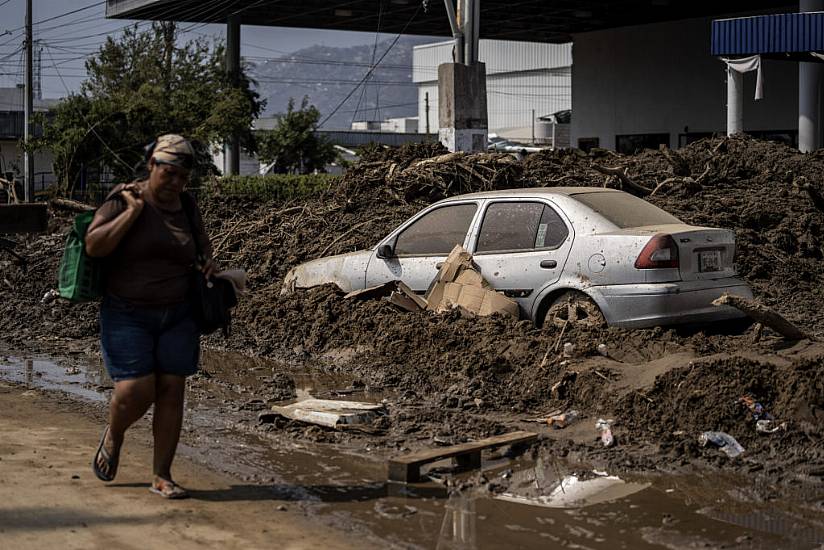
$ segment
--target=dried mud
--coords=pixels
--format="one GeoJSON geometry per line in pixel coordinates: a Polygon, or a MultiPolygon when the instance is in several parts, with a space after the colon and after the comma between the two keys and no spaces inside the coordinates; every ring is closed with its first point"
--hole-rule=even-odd
{"type": "MultiPolygon", "coordinates": [[[[463,192],[512,187],[567,185],[627,187],[620,176],[605,175],[599,168],[621,168],[632,182],[655,193],[638,193],[689,223],[735,229],[739,273],[752,285],[756,297],[818,337],[824,334],[824,251],[821,234],[824,213],[816,207],[806,187],[816,189],[824,169],[824,152],[805,155],[783,146],[747,138],[705,139],[678,151],[647,151],[630,157],[597,150],[588,155],[577,151],[542,152],[519,162],[506,155],[441,155],[420,163],[421,158],[444,152],[434,145],[372,152],[346,174],[339,188],[300,202],[277,203],[218,197],[203,200],[201,206],[221,263],[247,269],[252,293],[237,307],[233,334],[228,341],[210,336],[209,346],[306,365],[351,377],[351,381],[391,389],[390,413],[370,434],[352,435],[290,425],[278,427],[310,440],[338,442],[362,437],[395,450],[498,433],[520,426],[548,430],[522,422],[557,409],[576,408],[584,414],[579,428],[549,432],[540,452],[575,453],[629,468],[662,468],[701,462],[793,476],[824,472],[824,385],[824,348],[818,343],[790,345],[768,331],[755,343],[753,333],[721,334],[706,330],[576,330],[537,329],[528,322],[494,318],[467,320],[451,314],[402,313],[385,302],[351,302],[331,286],[280,296],[280,282],[288,269],[308,259],[370,247],[394,227],[432,201],[463,192]],[[746,459],[729,460],[716,450],[697,447],[696,435],[705,430],[725,430],[747,447],[746,459]],[[784,433],[756,435],[754,422],[736,400],[750,394],[789,427],[784,433]],[[605,450],[595,443],[594,419],[614,418],[619,447],[605,450]],[[560,351],[564,342],[574,343],[574,357],[564,357],[560,351]],[[605,344],[608,358],[598,353],[597,345],[605,344]]],[[[55,285],[55,272],[70,215],[54,211],[48,234],[21,238],[21,252],[30,259],[27,271],[0,256],[0,339],[13,346],[68,351],[95,350],[96,304],[70,305],[58,300],[42,303],[43,295],[55,285]]],[[[248,388],[266,400],[272,384],[248,388]]]]}

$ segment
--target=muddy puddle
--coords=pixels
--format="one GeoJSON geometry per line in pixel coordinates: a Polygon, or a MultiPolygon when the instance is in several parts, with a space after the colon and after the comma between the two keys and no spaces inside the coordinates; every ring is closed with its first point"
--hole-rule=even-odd
{"type": "MultiPolygon", "coordinates": [[[[262,431],[256,424],[257,414],[272,402],[285,403],[310,396],[376,402],[394,397],[379,388],[369,387],[316,365],[291,364],[254,359],[231,353],[206,353],[203,372],[192,380],[180,452],[238,480],[228,491],[191,491],[194,498],[217,501],[272,500],[272,520],[277,522],[278,506],[298,507],[323,522],[369,537],[376,547],[456,549],[517,548],[780,548],[819,548],[824,541],[824,493],[799,490],[796,494],[784,492],[768,502],[755,497],[749,482],[733,474],[717,473],[689,476],[616,476],[587,464],[508,457],[503,451],[484,455],[482,471],[454,473],[447,461],[431,465],[431,482],[405,485],[386,482],[385,456],[376,454],[362,438],[348,445],[328,445],[286,436],[274,430],[262,431]],[[271,384],[271,395],[251,391],[262,379],[271,380],[274,372],[286,371],[295,387],[271,384]]],[[[111,385],[98,359],[64,361],[0,352],[0,379],[44,390],[64,392],[82,401],[99,403],[107,398],[111,385]]]]}

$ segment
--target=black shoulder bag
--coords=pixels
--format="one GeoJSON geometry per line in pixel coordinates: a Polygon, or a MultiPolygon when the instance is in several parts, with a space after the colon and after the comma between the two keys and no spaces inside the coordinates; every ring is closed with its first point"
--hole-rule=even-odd
{"type": "MultiPolygon", "coordinates": [[[[231,310],[237,303],[237,298],[233,285],[225,279],[210,277],[208,282],[196,265],[193,270],[189,286],[189,301],[192,306],[193,317],[201,333],[205,335],[211,334],[218,329],[222,329],[224,337],[228,338],[231,324],[231,310]]],[[[198,237],[203,232],[201,227],[195,223],[195,203],[193,197],[184,191],[181,195],[182,206],[187,218],[196,250],[197,263],[202,266],[205,261],[198,237]]]]}

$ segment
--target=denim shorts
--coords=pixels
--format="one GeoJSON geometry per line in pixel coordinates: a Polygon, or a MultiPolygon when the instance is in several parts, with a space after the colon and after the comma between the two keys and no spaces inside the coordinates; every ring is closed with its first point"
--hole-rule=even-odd
{"type": "Polygon", "coordinates": [[[162,307],[140,307],[110,295],[104,297],[100,311],[101,344],[104,363],[111,378],[114,382],[138,378],[155,373],[188,376],[197,372],[200,352],[200,334],[191,313],[191,306],[187,303],[162,307]]]}

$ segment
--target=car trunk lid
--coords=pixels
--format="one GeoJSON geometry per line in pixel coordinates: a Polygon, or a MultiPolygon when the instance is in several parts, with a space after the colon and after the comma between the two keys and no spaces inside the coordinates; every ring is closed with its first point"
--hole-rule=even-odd
{"type": "Polygon", "coordinates": [[[717,279],[735,276],[736,272],[734,261],[735,245],[735,235],[732,230],[691,226],[683,224],[670,224],[666,225],[640,227],[624,230],[626,231],[641,232],[652,235],[669,235],[676,244],[678,251],[678,269],[682,281],[717,279]]]}

